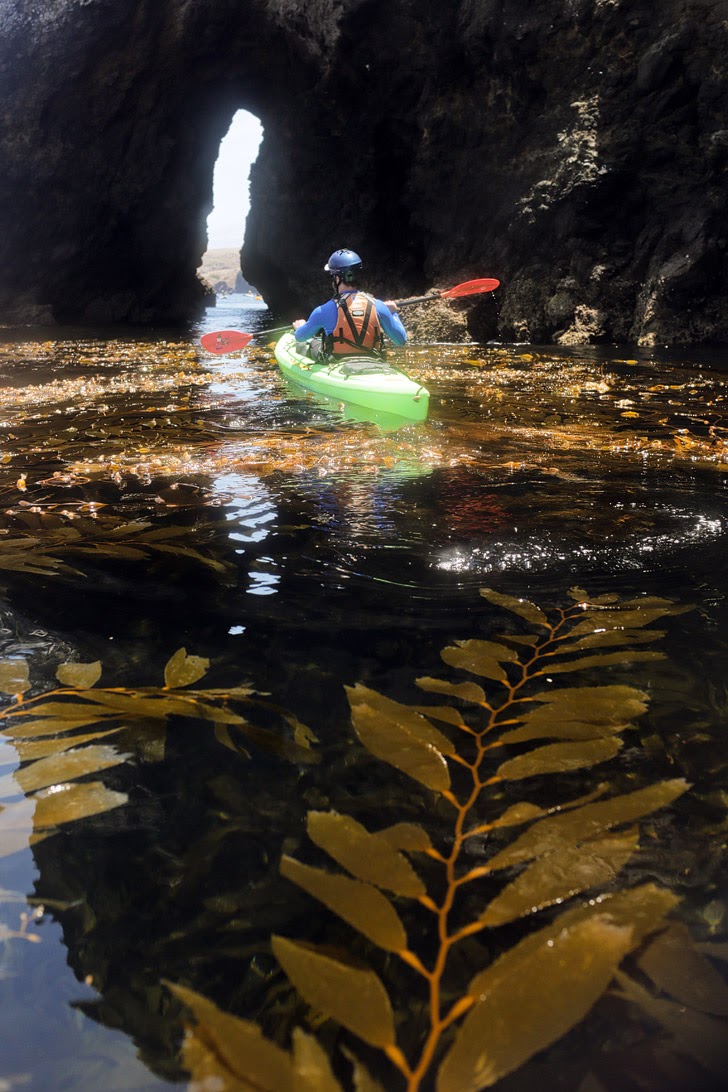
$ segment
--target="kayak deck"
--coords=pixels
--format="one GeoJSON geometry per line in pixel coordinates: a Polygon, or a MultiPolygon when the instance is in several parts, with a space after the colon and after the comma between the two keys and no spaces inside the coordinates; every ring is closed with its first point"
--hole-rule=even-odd
{"type": "Polygon", "coordinates": [[[307,354],[307,343],[297,343],[293,332],[286,332],[275,345],[275,356],[278,364],[284,374],[307,389],[336,400],[421,421],[426,419],[429,405],[429,392],[399,369],[379,360],[366,357],[348,356],[326,362],[313,360],[307,354]]]}

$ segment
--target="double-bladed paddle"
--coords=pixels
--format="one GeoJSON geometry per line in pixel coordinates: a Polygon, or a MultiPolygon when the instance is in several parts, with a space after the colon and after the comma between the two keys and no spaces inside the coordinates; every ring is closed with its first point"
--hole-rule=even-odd
{"type": "Polygon", "coordinates": [[[446,290],[433,290],[424,296],[412,297],[396,301],[398,308],[421,303],[432,302],[437,299],[454,299],[476,294],[489,292],[499,288],[500,281],[494,278],[482,278],[464,282],[446,290]]]}
{"type": "MultiPolygon", "coordinates": [[[[290,330],[288,326],[251,333],[235,330],[223,330],[204,334],[200,339],[200,344],[206,351],[217,354],[231,353],[242,349],[255,339],[290,330]]],[[[499,287],[500,281],[494,278],[482,278],[464,282],[446,290],[434,290],[424,296],[412,297],[395,301],[399,308],[422,303],[428,303],[440,299],[454,299],[492,291],[499,287]]]]}

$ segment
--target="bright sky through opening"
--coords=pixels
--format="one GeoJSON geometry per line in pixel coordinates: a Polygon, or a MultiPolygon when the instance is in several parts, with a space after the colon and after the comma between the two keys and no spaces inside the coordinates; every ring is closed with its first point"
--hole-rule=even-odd
{"type": "Polygon", "coordinates": [[[221,142],[219,154],[214,171],[213,192],[213,208],[207,220],[208,249],[239,248],[244,240],[245,223],[249,209],[249,189],[248,178],[251,166],[256,159],[263,131],[260,121],[251,113],[241,110],[234,115],[230,128],[221,142]]]}

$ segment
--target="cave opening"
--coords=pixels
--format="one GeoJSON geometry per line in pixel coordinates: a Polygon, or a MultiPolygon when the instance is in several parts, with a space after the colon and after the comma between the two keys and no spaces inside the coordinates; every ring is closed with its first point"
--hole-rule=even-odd
{"type": "Polygon", "coordinates": [[[221,141],[213,175],[213,206],[207,218],[207,246],[198,271],[217,292],[247,291],[251,288],[243,281],[240,269],[239,254],[244,240],[246,222],[250,206],[249,182],[250,172],[256,159],[263,136],[263,127],[258,117],[244,109],[238,109],[232,118],[229,128],[221,141]]]}

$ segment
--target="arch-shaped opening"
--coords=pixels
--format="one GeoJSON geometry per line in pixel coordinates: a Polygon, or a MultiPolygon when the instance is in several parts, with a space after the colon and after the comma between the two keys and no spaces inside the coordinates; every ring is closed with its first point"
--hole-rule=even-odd
{"type": "Polygon", "coordinates": [[[240,108],[233,117],[228,130],[221,142],[213,177],[213,206],[207,218],[207,247],[198,270],[203,279],[208,282],[218,295],[226,295],[233,292],[254,293],[254,289],[243,280],[240,268],[239,253],[244,240],[246,219],[250,208],[249,181],[250,170],[257,157],[263,134],[262,124],[256,116],[240,108]]]}

